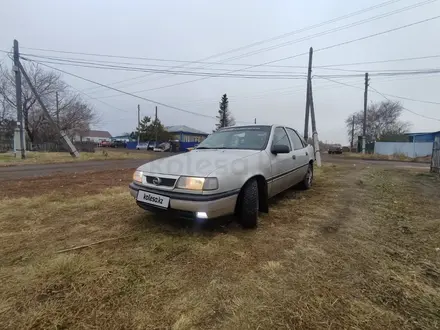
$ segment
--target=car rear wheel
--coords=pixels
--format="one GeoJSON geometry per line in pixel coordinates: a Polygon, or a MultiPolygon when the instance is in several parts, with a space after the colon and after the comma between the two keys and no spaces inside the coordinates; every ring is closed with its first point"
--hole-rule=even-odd
{"type": "Polygon", "coordinates": [[[242,189],[240,196],[238,214],[239,218],[239,222],[243,227],[248,229],[257,227],[259,205],[258,186],[256,179],[252,179],[248,181],[242,189]]]}
{"type": "Polygon", "coordinates": [[[301,183],[301,187],[305,190],[309,189],[312,185],[313,181],[313,164],[309,164],[306,174],[302,182],[301,183]]]}

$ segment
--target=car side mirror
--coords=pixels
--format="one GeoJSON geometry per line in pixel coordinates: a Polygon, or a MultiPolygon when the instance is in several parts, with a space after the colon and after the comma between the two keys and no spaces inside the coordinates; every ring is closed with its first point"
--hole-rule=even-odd
{"type": "Polygon", "coordinates": [[[286,145],[273,145],[271,149],[271,152],[276,155],[277,154],[288,153],[290,152],[290,148],[286,145]]]}

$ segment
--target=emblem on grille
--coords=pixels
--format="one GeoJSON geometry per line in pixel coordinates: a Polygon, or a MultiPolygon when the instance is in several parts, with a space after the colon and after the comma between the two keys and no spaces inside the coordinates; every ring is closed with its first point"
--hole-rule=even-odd
{"type": "Polygon", "coordinates": [[[159,185],[161,184],[161,179],[159,177],[155,177],[152,182],[154,183],[152,184],[159,185]]]}

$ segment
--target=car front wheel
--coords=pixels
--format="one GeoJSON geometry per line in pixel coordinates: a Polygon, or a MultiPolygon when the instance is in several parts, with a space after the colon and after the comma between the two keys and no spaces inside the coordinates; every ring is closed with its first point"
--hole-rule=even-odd
{"type": "Polygon", "coordinates": [[[258,185],[256,179],[252,179],[248,181],[242,189],[240,196],[238,215],[240,224],[245,228],[253,228],[257,227],[258,214],[259,206],[258,185]]]}

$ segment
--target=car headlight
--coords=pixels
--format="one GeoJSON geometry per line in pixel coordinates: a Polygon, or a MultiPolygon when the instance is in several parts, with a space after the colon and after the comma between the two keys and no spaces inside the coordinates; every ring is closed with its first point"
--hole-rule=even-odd
{"type": "Polygon", "coordinates": [[[133,175],[133,181],[137,182],[142,183],[143,173],[142,171],[136,170],[133,175]]]}
{"type": "Polygon", "coordinates": [[[218,189],[218,182],[217,178],[205,178],[193,177],[189,177],[181,176],[176,184],[176,188],[191,190],[213,190],[218,189]]]}

